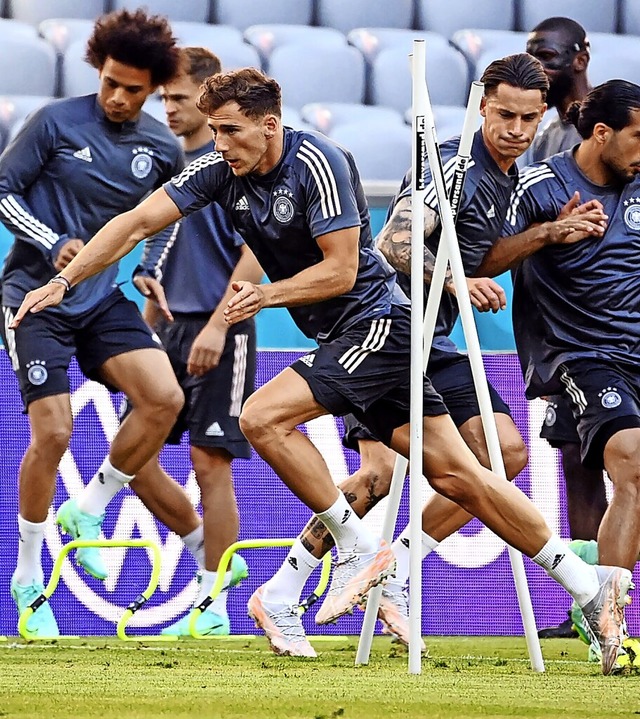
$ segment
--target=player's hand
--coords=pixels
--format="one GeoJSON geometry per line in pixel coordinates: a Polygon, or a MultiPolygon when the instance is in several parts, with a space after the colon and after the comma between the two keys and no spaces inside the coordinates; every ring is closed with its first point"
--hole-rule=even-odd
{"type": "Polygon", "coordinates": [[[158,308],[162,314],[168,321],[172,322],[174,318],[169,308],[163,288],[160,282],[154,278],[141,274],[137,274],[133,279],[133,284],[140,293],[149,300],[155,302],[158,308]]]}
{"type": "Polygon", "coordinates": [[[560,211],[557,218],[559,220],[564,219],[570,216],[582,215],[599,210],[602,214],[602,219],[606,221],[608,218],[604,212],[604,207],[600,201],[596,199],[591,199],[584,203],[581,203],[580,191],[575,191],[573,195],[560,211]]]}
{"type": "Polygon", "coordinates": [[[467,284],[472,305],[481,312],[486,312],[490,311],[495,313],[506,308],[507,304],[505,291],[500,285],[491,278],[484,277],[482,278],[467,278],[467,284]]]}
{"type": "Polygon", "coordinates": [[[66,290],[63,284],[57,282],[47,284],[32,291],[28,292],[9,326],[12,330],[17,328],[27,313],[37,313],[48,307],[59,305],[63,300],[66,290]]]}
{"type": "Polygon", "coordinates": [[[201,376],[218,365],[226,342],[226,328],[221,328],[215,325],[207,324],[197,336],[192,344],[187,363],[187,369],[188,373],[194,376],[201,376]]]}
{"type": "Polygon", "coordinates": [[[57,272],[59,272],[64,269],[79,252],[84,245],[84,241],[78,238],[74,238],[67,241],[61,248],[53,264],[57,272]]]}
{"type": "Polygon", "coordinates": [[[224,317],[227,324],[233,325],[241,321],[255,316],[265,305],[265,295],[260,285],[256,285],[247,281],[232,282],[232,287],[236,293],[227,304],[227,308],[224,311],[224,317]]]}
{"type": "Polygon", "coordinates": [[[578,214],[573,214],[553,222],[547,223],[547,234],[546,243],[551,245],[562,244],[572,244],[588,238],[598,238],[603,236],[607,226],[607,216],[599,209],[592,209],[578,214]]]}

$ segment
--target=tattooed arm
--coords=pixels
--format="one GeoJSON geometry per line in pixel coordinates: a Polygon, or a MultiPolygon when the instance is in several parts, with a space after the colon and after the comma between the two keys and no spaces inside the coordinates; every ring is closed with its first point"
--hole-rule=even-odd
{"type": "MultiPolygon", "coordinates": [[[[403,197],[396,203],[391,216],[383,228],[378,238],[377,246],[392,266],[397,270],[409,275],[411,274],[411,197],[403,197]]],[[[424,230],[425,240],[430,236],[439,224],[439,217],[431,208],[424,206],[424,230]]],[[[435,262],[435,257],[425,244],[424,251],[424,281],[430,284],[433,274],[435,262]]],[[[445,280],[445,290],[450,291],[453,287],[450,268],[448,268],[445,280]]]]}

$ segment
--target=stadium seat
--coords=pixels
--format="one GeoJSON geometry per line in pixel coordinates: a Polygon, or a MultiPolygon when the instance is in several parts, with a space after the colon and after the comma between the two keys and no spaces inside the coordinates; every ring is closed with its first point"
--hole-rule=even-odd
{"type": "Polygon", "coordinates": [[[302,108],[301,113],[302,118],[317,130],[329,135],[340,125],[358,123],[369,124],[374,122],[392,124],[402,124],[402,116],[395,109],[379,106],[345,103],[309,103],[302,108]]]}
{"type": "Polygon", "coordinates": [[[231,25],[243,31],[251,25],[261,24],[282,23],[301,25],[311,25],[313,17],[313,0],[212,0],[212,12],[213,22],[231,25]]]}
{"type": "Polygon", "coordinates": [[[454,33],[451,40],[452,44],[463,54],[467,61],[471,72],[472,79],[478,79],[488,64],[494,60],[504,56],[525,51],[528,33],[498,30],[463,29],[454,33]]]}
{"type": "Polygon", "coordinates": [[[208,22],[210,13],[209,0],[184,0],[180,2],[172,0],[123,0],[111,0],[111,10],[118,10],[123,8],[134,10],[142,6],[146,8],[150,13],[163,15],[168,17],[172,21],[179,21],[208,22]]]}
{"type": "Polygon", "coordinates": [[[413,0],[363,0],[317,0],[316,15],[318,25],[334,28],[346,34],[353,29],[365,26],[408,29],[412,27],[414,11],[413,0]]]}
{"type": "Polygon", "coordinates": [[[281,84],[283,103],[298,109],[311,101],[362,103],[364,98],[364,58],[354,47],[318,47],[311,53],[307,46],[294,44],[282,46],[274,50],[270,58],[268,72],[281,84]]]}
{"type": "MultiPolygon", "coordinates": [[[[466,108],[461,106],[433,105],[432,108],[438,142],[442,142],[451,137],[456,136],[461,134],[465,116],[466,108]]],[[[412,125],[412,112],[410,108],[405,115],[405,121],[408,125],[412,125]]],[[[477,117],[477,128],[482,124],[482,118],[478,110],[477,117]]]]}
{"type": "Polygon", "coordinates": [[[296,109],[285,105],[282,108],[282,124],[297,130],[314,130],[314,127],[303,119],[300,112],[296,109]]]}
{"type": "Polygon", "coordinates": [[[24,95],[4,95],[0,97],[0,149],[3,149],[13,138],[27,117],[35,110],[52,100],[52,96],[24,95]]]}
{"type": "Polygon", "coordinates": [[[640,35],[640,4],[635,0],[620,0],[620,22],[621,32],[636,35],[640,35]]]}
{"type": "Polygon", "coordinates": [[[8,0],[7,9],[7,16],[36,26],[43,20],[53,17],[80,18],[94,20],[106,11],[108,4],[108,0],[55,0],[55,3],[50,0],[8,0]]]}
{"type": "Polygon", "coordinates": [[[94,25],[92,20],[85,19],[63,18],[51,18],[41,22],[38,27],[39,34],[53,46],[59,55],[63,55],[69,45],[76,40],[81,40],[86,43],[92,32],[94,25]]]}
{"type": "Polygon", "coordinates": [[[44,40],[38,37],[34,30],[34,36],[30,37],[25,33],[6,33],[4,23],[0,29],[0,94],[7,94],[43,95],[50,96],[54,95],[56,90],[56,55],[54,49],[44,40]]]}
{"type": "Polygon", "coordinates": [[[202,23],[176,21],[172,23],[172,28],[181,45],[188,46],[200,46],[208,48],[219,57],[225,70],[229,70],[247,66],[251,66],[260,68],[262,64],[256,49],[243,41],[242,33],[238,29],[228,25],[214,25],[202,23]]]}
{"type": "Polygon", "coordinates": [[[589,37],[591,45],[591,57],[588,70],[590,82],[594,86],[611,79],[617,78],[631,81],[640,84],[640,40],[634,36],[627,36],[604,33],[590,33],[589,37]]]}
{"type": "MultiPolygon", "coordinates": [[[[426,75],[429,91],[430,99],[433,104],[451,105],[465,105],[469,90],[468,67],[463,55],[444,41],[443,44],[426,43],[426,75]]],[[[381,51],[374,59],[369,80],[369,97],[372,104],[395,108],[399,113],[404,113],[411,104],[411,75],[407,47],[391,47],[381,51]]]]}
{"type": "Polygon", "coordinates": [[[412,134],[410,128],[401,123],[391,124],[384,122],[356,122],[338,125],[329,136],[335,141],[346,148],[353,154],[362,179],[366,181],[373,180],[395,182],[400,182],[410,167],[411,161],[412,134]]]}
{"type": "Polygon", "coordinates": [[[37,28],[28,23],[17,20],[0,18],[0,40],[7,36],[10,36],[16,38],[23,38],[32,39],[38,36],[37,28]]]}
{"type": "Polygon", "coordinates": [[[143,110],[156,119],[165,124],[167,123],[166,119],[166,115],[163,102],[160,98],[158,94],[154,94],[147,98],[147,99],[143,106],[143,110]]]}
{"type": "Polygon", "coordinates": [[[618,17],[618,0],[519,0],[519,29],[528,32],[544,19],[555,16],[562,16],[571,18],[579,23],[589,32],[602,32],[613,33],[617,31],[618,17]]]}
{"type": "Polygon", "coordinates": [[[515,26],[515,8],[513,0],[491,0],[491,2],[478,2],[478,0],[449,0],[438,2],[431,0],[417,0],[417,28],[437,32],[448,38],[458,29],[471,27],[476,28],[504,30],[512,30],[515,26]]]}
{"type": "Polygon", "coordinates": [[[310,47],[333,47],[346,45],[346,38],[344,34],[331,28],[312,27],[300,25],[280,24],[251,25],[244,33],[244,39],[256,48],[262,59],[264,66],[268,67],[269,57],[275,48],[290,44],[305,44],[310,47]]]}
{"type": "Polygon", "coordinates": [[[86,50],[86,40],[81,39],[70,43],[63,55],[60,73],[60,95],[66,97],[90,94],[98,91],[99,79],[97,70],[84,61],[86,50]]]}

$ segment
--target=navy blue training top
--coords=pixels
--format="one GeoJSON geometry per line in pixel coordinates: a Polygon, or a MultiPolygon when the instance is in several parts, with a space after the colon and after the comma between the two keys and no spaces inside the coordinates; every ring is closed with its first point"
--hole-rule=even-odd
{"type": "Polygon", "coordinates": [[[251,174],[237,178],[219,153],[207,154],[194,161],[164,188],[185,216],[213,201],[218,202],[230,216],[235,228],[255,254],[271,281],[289,278],[324,259],[315,238],[339,230],[354,227],[360,228],[359,265],[354,287],[344,294],[318,303],[288,308],[296,324],[305,335],[320,342],[333,339],[358,321],[387,314],[392,303],[406,304],[406,299],[398,289],[395,301],[395,272],[373,245],[365,196],[355,163],[350,153],[320,133],[284,128],[283,156],[273,169],[264,175],[251,174]]]}
{"type": "MultiPolygon", "coordinates": [[[[51,102],[34,113],[0,157],[0,219],[16,239],[6,259],[2,275],[2,301],[5,306],[18,307],[27,292],[44,284],[56,273],[53,264],[62,245],[70,238],[79,238],[86,242],[112,218],[132,208],[149,193],[160,186],[183,167],[182,152],[174,136],[167,127],[143,111],[134,122],[110,123],[93,94],[51,102]]],[[[118,268],[114,265],[74,287],[59,306],[48,310],[66,315],[80,314],[95,306],[113,291],[118,268]]]]}
{"type": "MultiPolygon", "coordinates": [[[[170,310],[174,313],[197,314],[211,314],[218,306],[226,290],[232,273],[240,258],[240,248],[244,243],[239,234],[235,231],[227,214],[217,203],[212,203],[176,223],[174,232],[169,236],[165,233],[159,235],[146,242],[141,264],[143,269],[162,283],[170,310]]],[[[213,141],[197,150],[184,154],[188,163],[215,149],[213,141]]]]}
{"type": "Polygon", "coordinates": [[[623,186],[598,186],[584,175],[575,162],[571,149],[525,169],[513,196],[504,230],[507,235],[520,233],[533,223],[554,220],[576,190],[580,191],[582,202],[598,198],[609,218],[607,230],[602,238],[589,238],[573,244],[546,246],[523,261],[514,272],[513,321],[517,347],[530,398],[558,391],[560,387],[554,377],[560,364],[571,359],[591,357],[637,368],[640,351],[640,197],[640,177],[623,186]]]}

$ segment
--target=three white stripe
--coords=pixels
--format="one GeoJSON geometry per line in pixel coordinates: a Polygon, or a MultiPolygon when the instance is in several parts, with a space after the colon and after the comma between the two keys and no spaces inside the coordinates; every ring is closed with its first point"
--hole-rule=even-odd
{"type": "Polygon", "coordinates": [[[560,375],[560,380],[565,385],[567,392],[578,409],[580,415],[582,415],[587,406],[587,401],[583,392],[576,384],[574,380],[570,377],[566,368],[563,368],[560,375]]]}
{"type": "Polygon", "coordinates": [[[60,239],[59,235],[47,226],[28,213],[17,201],[13,195],[8,195],[0,201],[0,210],[5,217],[28,236],[40,243],[48,249],[51,249],[60,239]]]}
{"type": "Polygon", "coordinates": [[[12,363],[12,368],[16,373],[19,369],[20,365],[19,358],[17,354],[15,336],[15,330],[9,329],[9,326],[13,320],[14,316],[10,308],[3,305],[2,309],[4,317],[4,322],[5,334],[7,342],[7,346],[6,348],[12,363]]]}
{"type": "Polygon", "coordinates": [[[232,417],[239,417],[242,407],[247,364],[248,334],[239,334],[235,336],[234,362],[230,396],[230,406],[229,415],[232,417]]]}
{"type": "Polygon", "coordinates": [[[307,140],[304,140],[299,149],[297,155],[309,168],[320,193],[321,206],[324,220],[342,214],[341,204],[335,176],[327,159],[323,152],[307,140]]]}
{"type": "Polygon", "coordinates": [[[385,343],[391,328],[391,319],[378,319],[373,321],[368,334],[362,345],[357,345],[352,347],[348,350],[339,358],[339,362],[349,374],[352,374],[362,363],[370,353],[380,351],[385,343]]]}
{"type": "Polygon", "coordinates": [[[542,165],[538,167],[534,167],[524,171],[521,175],[520,179],[512,195],[511,203],[507,213],[507,222],[513,226],[516,225],[517,214],[520,203],[525,191],[530,187],[548,178],[553,178],[555,174],[548,165],[542,165]]]}
{"type": "Polygon", "coordinates": [[[207,167],[224,161],[222,157],[218,152],[210,152],[195,159],[178,175],[171,180],[172,184],[180,188],[187,180],[198,172],[207,167]]]}

